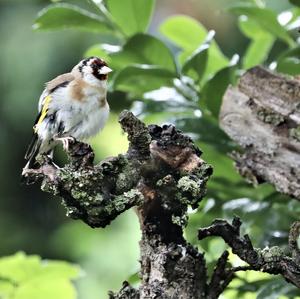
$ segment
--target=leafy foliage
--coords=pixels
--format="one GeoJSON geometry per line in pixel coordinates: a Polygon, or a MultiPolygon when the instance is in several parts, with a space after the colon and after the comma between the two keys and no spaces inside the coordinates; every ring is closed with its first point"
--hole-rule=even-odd
{"type": "Polygon", "coordinates": [[[0,258],[0,298],[5,299],[34,299],[43,298],[72,299],[76,298],[76,292],[71,280],[78,278],[80,271],[79,267],[60,261],[42,261],[40,257],[36,256],[27,256],[21,252],[11,256],[0,258]]]}
{"type": "MultiPolygon", "coordinates": [[[[277,71],[292,75],[300,75],[299,47],[295,41],[295,30],[300,19],[300,9],[292,6],[284,15],[262,5],[260,1],[244,1],[230,7],[228,11],[238,17],[238,26],[242,34],[250,40],[245,53],[226,58],[214,38],[214,32],[208,30],[198,21],[190,17],[181,15],[169,17],[159,25],[160,38],[147,33],[155,3],[155,0],[93,0],[90,11],[73,5],[62,3],[48,6],[40,12],[34,27],[40,30],[49,30],[70,28],[99,33],[102,43],[91,46],[84,55],[97,55],[105,58],[114,70],[110,83],[111,97],[123,95],[133,103],[133,110],[143,116],[148,122],[167,121],[175,123],[179,128],[191,134],[204,152],[204,158],[214,166],[214,176],[209,185],[207,198],[203,201],[198,210],[191,213],[189,225],[186,231],[187,239],[205,250],[211,268],[225,247],[220,240],[205,240],[199,245],[195,239],[197,227],[208,224],[215,218],[224,216],[230,218],[235,214],[240,215],[245,222],[246,231],[254,237],[255,244],[260,246],[286,244],[288,228],[292,221],[298,218],[300,209],[297,203],[275,192],[271,186],[265,184],[255,188],[246,184],[235,171],[227,153],[236,147],[218,127],[218,115],[223,94],[229,84],[235,84],[239,74],[258,64],[264,64],[277,71]],[[274,50],[279,43],[281,52],[274,50]]],[[[240,298],[250,292],[257,292],[257,298],[276,298],[281,295],[295,299],[295,290],[279,279],[272,281],[270,277],[259,278],[249,275],[244,277],[239,276],[243,283],[236,288],[234,295],[240,298]],[[247,287],[245,282],[250,281],[253,288],[247,287]]],[[[7,281],[1,287],[9,291],[11,287],[7,281]]],[[[299,6],[299,1],[290,0],[291,4],[299,6]]],[[[230,296],[230,289],[227,294],[228,298],[238,298],[230,296]]],[[[239,283],[239,277],[233,283],[239,283]]]]}

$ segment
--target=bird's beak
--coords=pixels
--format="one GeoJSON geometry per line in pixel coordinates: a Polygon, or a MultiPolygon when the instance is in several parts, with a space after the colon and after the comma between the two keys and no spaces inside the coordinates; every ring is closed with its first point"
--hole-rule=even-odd
{"type": "Polygon", "coordinates": [[[108,73],[112,72],[112,69],[106,66],[102,66],[100,70],[99,69],[99,74],[103,75],[107,75],[108,73]]]}

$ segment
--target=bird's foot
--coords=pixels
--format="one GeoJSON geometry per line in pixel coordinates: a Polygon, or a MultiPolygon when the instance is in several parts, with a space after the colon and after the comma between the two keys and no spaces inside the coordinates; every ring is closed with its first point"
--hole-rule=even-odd
{"type": "Polygon", "coordinates": [[[64,150],[68,152],[69,151],[70,145],[71,144],[76,142],[76,139],[74,137],[70,136],[66,136],[64,137],[54,137],[54,140],[57,141],[62,142],[62,143],[64,150]]]}

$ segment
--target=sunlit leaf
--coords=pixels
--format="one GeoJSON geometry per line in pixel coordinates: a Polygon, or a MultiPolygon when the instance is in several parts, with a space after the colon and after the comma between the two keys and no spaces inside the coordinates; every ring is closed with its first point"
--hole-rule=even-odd
{"type": "Polygon", "coordinates": [[[207,35],[207,31],[203,25],[196,20],[190,17],[186,16],[182,16],[173,16],[169,18],[160,25],[160,32],[178,46],[186,50],[194,51],[199,45],[203,43],[207,35]]]}
{"type": "Polygon", "coordinates": [[[274,43],[275,39],[273,35],[262,29],[262,27],[252,20],[250,20],[246,17],[241,17],[239,20],[239,27],[244,34],[252,40],[246,51],[245,55],[243,57],[243,68],[247,69],[260,64],[264,62],[267,58],[270,51],[274,43]]]}
{"type": "Polygon", "coordinates": [[[268,54],[272,47],[274,42],[274,38],[270,35],[266,35],[262,34],[261,35],[254,39],[250,44],[243,58],[243,68],[246,69],[253,67],[262,63],[268,58],[268,54]]]}
{"type": "Polygon", "coordinates": [[[0,258],[0,276],[15,282],[19,283],[28,279],[40,272],[41,268],[40,264],[41,260],[39,256],[33,255],[35,256],[27,256],[21,252],[14,255],[0,258]]]}
{"type": "Polygon", "coordinates": [[[76,299],[76,291],[70,280],[77,278],[79,275],[80,270],[78,267],[62,261],[42,261],[40,257],[36,255],[27,256],[23,253],[14,254],[16,255],[0,258],[0,298],[7,295],[5,298],[10,299],[9,294],[13,294],[13,299],[40,299],[38,298],[49,299],[55,298],[58,299],[76,299]]]}
{"type": "Polygon", "coordinates": [[[158,66],[146,65],[133,65],[125,68],[119,72],[115,78],[114,83],[114,89],[130,92],[134,94],[141,94],[148,91],[152,90],[157,89],[163,86],[171,86],[174,76],[175,75],[171,72],[158,66]]]}
{"type": "Polygon", "coordinates": [[[271,10],[266,8],[262,8],[252,5],[246,4],[241,4],[230,8],[230,11],[238,15],[243,15],[247,16],[251,20],[257,22],[262,28],[285,42],[290,46],[293,46],[295,43],[288,33],[285,28],[281,26],[277,20],[276,14],[271,10]]]}
{"type": "Polygon", "coordinates": [[[74,287],[69,281],[52,278],[51,280],[42,279],[38,278],[27,282],[20,286],[15,290],[13,298],[16,299],[42,299],[40,298],[47,299],[76,299],[76,292],[74,287]]]}
{"type": "MultiPolygon", "coordinates": [[[[196,20],[190,17],[186,16],[174,16],[167,19],[160,27],[160,32],[174,43],[183,50],[179,57],[180,62],[184,65],[185,63],[193,53],[197,49],[202,45],[206,38],[208,33],[205,27],[200,23],[196,20]]],[[[204,76],[204,81],[211,76],[221,69],[228,65],[228,59],[224,56],[216,42],[212,41],[210,47],[208,51],[208,59],[204,76]]]]}
{"type": "Polygon", "coordinates": [[[124,45],[122,50],[116,53],[111,55],[114,64],[120,68],[130,64],[141,64],[156,65],[176,73],[176,66],[172,52],[169,49],[164,43],[155,37],[147,34],[137,34],[129,39],[127,43],[124,45]]]}
{"type": "Polygon", "coordinates": [[[118,25],[120,30],[128,36],[132,36],[134,34],[138,32],[145,32],[150,22],[155,3],[155,0],[108,0],[106,1],[108,9],[114,20],[118,25]]]}
{"type": "Polygon", "coordinates": [[[3,299],[10,299],[12,294],[13,294],[15,287],[13,283],[13,282],[8,281],[0,278],[0,298],[3,299]]]}
{"type": "Polygon", "coordinates": [[[75,29],[79,30],[95,32],[107,32],[111,31],[111,27],[104,18],[100,16],[78,7],[74,5],[62,3],[57,4],[50,5],[40,11],[36,20],[33,26],[35,28],[33,29],[44,30],[71,29],[75,29]]]}

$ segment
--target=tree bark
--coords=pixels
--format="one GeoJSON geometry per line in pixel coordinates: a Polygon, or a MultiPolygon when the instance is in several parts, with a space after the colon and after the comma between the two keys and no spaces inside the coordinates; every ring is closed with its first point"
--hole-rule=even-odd
{"type": "Polygon", "coordinates": [[[300,81],[295,79],[272,73],[260,67],[255,67],[244,74],[241,78],[237,87],[230,87],[225,94],[220,114],[220,125],[227,134],[243,148],[243,153],[234,153],[232,155],[236,162],[236,166],[240,173],[250,181],[256,183],[260,183],[266,181],[272,183],[279,192],[284,193],[300,200],[300,81]]]}
{"type": "Polygon", "coordinates": [[[212,168],[200,158],[201,152],[193,143],[191,139],[169,125],[162,126],[152,125],[147,127],[130,112],[125,111],[120,114],[120,123],[124,131],[128,134],[129,146],[126,154],[106,159],[94,166],[93,161],[94,155],[90,146],[79,142],[71,143],[68,154],[71,161],[62,168],[57,168],[48,157],[44,157],[39,168],[26,172],[31,182],[42,179],[42,190],[61,196],[69,217],[76,219],[80,219],[92,227],[105,227],[120,214],[132,207],[136,207],[142,233],[140,244],[141,254],[141,285],[137,290],[125,282],[118,293],[109,292],[109,299],[205,299],[216,299],[225,290],[237,271],[255,270],[281,275],[288,281],[299,287],[300,276],[299,253],[295,240],[299,234],[299,223],[292,227],[289,241],[292,257],[284,255],[278,248],[264,249],[254,249],[249,238],[240,236],[239,231],[240,221],[236,219],[230,224],[223,220],[217,220],[211,227],[199,229],[199,239],[214,235],[222,237],[238,256],[247,262],[249,266],[234,268],[227,264],[228,252],[224,252],[219,259],[211,277],[208,277],[204,255],[186,241],[183,236],[183,229],[188,220],[187,211],[188,205],[197,208],[206,191],[206,183],[212,173],[212,168]]]}
{"type": "Polygon", "coordinates": [[[193,143],[191,139],[178,131],[172,126],[166,125],[162,127],[154,125],[147,127],[130,112],[124,111],[120,116],[120,122],[123,129],[128,135],[129,148],[126,154],[104,160],[97,165],[93,166],[93,152],[88,145],[76,142],[70,146],[69,151],[70,163],[59,169],[47,158],[39,169],[34,169],[28,174],[33,181],[39,178],[43,178],[42,189],[62,197],[67,210],[67,215],[76,219],[81,219],[92,227],[105,227],[120,214],[131,207],[136,206],[142,232],[142,238],[140,242],[141,254],[141,277],[142,283],[139,290],[135,290],[126,283],[118,294],[110,293],[110,298],[163,298],[167,299],[206,298],[206,268],[204,256],[183,239],[183,228],[187,222],[187,209],[189,204],[195,209],[205,194],[205,185],[212,172],[212,168],[200,158],[201,152],[193,143]]]}

